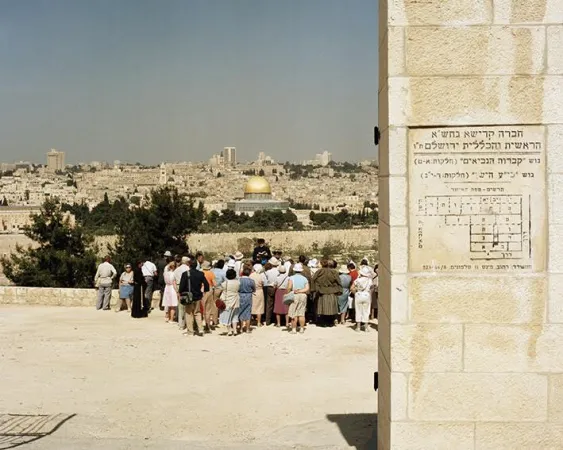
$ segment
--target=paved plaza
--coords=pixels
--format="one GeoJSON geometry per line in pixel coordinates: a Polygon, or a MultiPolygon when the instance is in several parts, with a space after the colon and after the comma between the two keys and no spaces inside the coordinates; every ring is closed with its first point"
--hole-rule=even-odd
{"type": "Polygon", "coordinates": [[[232,338],[216,335],[202,337],[183,337],[175,325],[165,323],[161,312],[154,312],[149,319],[133,320],[127,314],[83,308],[0,306],[0,450],[18,447],[33,450],[76,449],[282,449],[317,448],[321,449],[374,448],[377,396],[373,389],[373,373],[377,368],[377,333],[357,333],[348,327],[326,328],[309,327],[304,335],[292,335],[271,326],[232,338]]]}

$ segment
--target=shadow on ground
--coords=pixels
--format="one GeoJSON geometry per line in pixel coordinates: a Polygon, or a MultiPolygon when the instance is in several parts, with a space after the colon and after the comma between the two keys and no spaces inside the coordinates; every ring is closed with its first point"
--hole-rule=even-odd
{"type": "Polygon", "coordinates": [[[59,429],[62,425],[76,415],[74,414],[68,415],[64,414],[50,415],[32,415],[10,414],[0,414],[0,450],[4,450],[11,449],[22,446],[41,439],[52,434],[59,429]]]}
{"type": "Polygon", "coordinates": [[[331,422],[337,424],[343,437],[345,438],[348,445],[357,449],[366,450],[377,450],[377,414],[360,413],[358,414],[331,414],[327,415],[327,419],[331,422]]]}

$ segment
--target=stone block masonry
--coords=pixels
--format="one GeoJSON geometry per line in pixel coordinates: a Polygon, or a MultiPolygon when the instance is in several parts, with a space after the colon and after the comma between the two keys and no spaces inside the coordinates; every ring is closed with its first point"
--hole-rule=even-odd
{"type": "MultiPolygon", "coordinates": [[[[97,290],[93,288],[89,289],[46,288],[23,287],[6,286],[0,286],[0,304],[26,305],[49,306],[82,307],[95,307],[97,298],[97,290]]],[[[112,290],[111,307],[114,307],[119,298],[119,290],[112,290]]],[[[159,300],[159,292],[154,292],[153,303],[159,300]]]]}
{"type": "Polygon", "coordinates": [[[327,245],[338,243],[342,244],[344,250],[351,249],[373,249],[378,239],[378,228],[369,228],[370,229],[334,230],[294,231],[266,232],[221,233],[213,234],[194,234],[188,237],[188,243],[193,252],[199,250],[206,252],[224,254],[238,250],[245,251],[252,251],[254,241],[258,238],[265,238],[272,250],[279,249],[285,252],[294,252],[300,249],[306,252],[313,252],[315,248],[319,249],[327,245]]]}
{"type": "Polygon", "coordinates": [[[563,0],[380,0],[379,5],[379,43],[380,191],[379,388],[378,449],[563,449],[563,293],[563,0]]]}

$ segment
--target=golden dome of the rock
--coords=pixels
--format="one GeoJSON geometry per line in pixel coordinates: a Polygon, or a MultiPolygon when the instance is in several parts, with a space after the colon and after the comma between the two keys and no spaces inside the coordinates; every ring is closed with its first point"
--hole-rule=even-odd
{"type": "Polygon", "coordinates": [[[259,176],[254,176],[249,178],[245,186],[244,193],[247,194],[271,194],[271,188],[270,184],[266,178],[259,176]]]}

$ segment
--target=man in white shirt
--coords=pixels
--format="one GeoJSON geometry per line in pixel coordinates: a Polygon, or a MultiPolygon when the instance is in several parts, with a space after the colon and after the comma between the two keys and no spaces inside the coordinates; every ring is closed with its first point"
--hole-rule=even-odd
{"type": "Polygon", "coordinates": [[[100,264],[95,275],[95,285],[97,286],[98,290],[96,309],[110,310],[110,306],[112,287],[113,280],[117,274],[115,267],[111,263],[111,257],[106,256],[103,263],[100,264]]]}
{"type": "MultiPolygon", "coordinates": [[[[190,259],[185,256],[181,258],[181,262],[175,270],[174,273],[177,289],[179,289],[181,278],[183,273],[189,271],[189,265],[190,259]]],[[[186,328],[185,315],[185,306],[178,301],[178,324],[180,329],[182,330],[186,328]]]]}
{"type": "Polygon", "coordinates": [[[265,272],[266,281],[264,284],[266,291],[265,305],[266,325],[268,326],[272,324],[272,319],[274,307],[275,297],[275,286],[277,278],[279,274],[278,266],[280,266],[280,262],[277,258],[273,257],[267,262],[273,267],[265,272]]]}
{"type": "Polygon", "coordinates": [[[142,273],[145,279],[146,285],[145,295],[143,305],[143,310],[146,314],[150,313],[152,306],[152,300],[154,289],[154,282],[157,275],[157,268],[155,264],[148,260],[146,260],[142,267],[142,273]]]}

